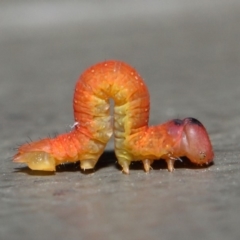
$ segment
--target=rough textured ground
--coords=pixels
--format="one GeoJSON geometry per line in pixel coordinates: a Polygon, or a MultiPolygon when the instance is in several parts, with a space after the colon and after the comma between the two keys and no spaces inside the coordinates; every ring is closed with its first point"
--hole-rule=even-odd
{"type": "Polygon", "coordinates": [[[240,160],[240,104],[240,2],[232,0],[195,1],[191,0],[150,1],[96,1],[55,1],[37,2],[25,1],[1,1],[0,6],[0,152],[0,239],[120,239],[180,239],[209,239],[213,240],[240,239],[240,160]],[[208,168],[196,168],[188,163],[178,163],[176,172],[169,174],[164,163],[156,164],[150,174],[144,174],[141,164],[133,164],[130,176],[122,175],[115,162],[112,143],[109,144],[94,173],[84,174],[76,164],[59,168],[55,175],[33,172],[23,165],[13,164],[10,160],[16,146],[21,143],[68,130],[73,121],[72,112],[72,97],[74,84],[79,74],[88,66],[106,59],[117,59],[125,61],[134,66],[146,80],[151,96],[151,125],[178,117],[194,116],[202,121],[208,130],[216,153],[215,164],[208,168]]]}

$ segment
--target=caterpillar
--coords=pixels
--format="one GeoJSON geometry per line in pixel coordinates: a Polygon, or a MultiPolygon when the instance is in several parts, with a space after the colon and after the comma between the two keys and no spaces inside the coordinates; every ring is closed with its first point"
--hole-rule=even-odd
{"type": "Polygon", "coordinates": [[[182,120],[178,119],[174,119],[160,125],[154,126],[148,126],[150,105],[150,99],[148,90],[143,80],[134,68],[123,62],[119,61],[109,60],[89,67],[79,78],[76,84],[73,100],[74,117],[75,123],[72,130],[68,133],[61,134],[54,138],[46,138],[35,142],[27,143],[19,147],[17,152],[13,159],[14,163],[26,163],[31,170],[56,171],[56,166],[64,163],[80,161],[80,165],[81,169],[93,169],[113,133],[114,135],[115,153],[119,164],[122,168],[123,173],[129,174],[129,166],[132,161],[142,161],[144,169],[147,173],[151,169],[151,165],[154,160],[162,159],[166,161],[168,169],[171,173],[174,169],[174,162],[183,156],[187,157],[190,161],[198,165],[209,164],[213,161],[214,153],[208,134],[204,126],[197,119],[188,117],[182,120]],[[110,99],[114,99],[114,112],[113,117],[110,116],[110,99]]]}

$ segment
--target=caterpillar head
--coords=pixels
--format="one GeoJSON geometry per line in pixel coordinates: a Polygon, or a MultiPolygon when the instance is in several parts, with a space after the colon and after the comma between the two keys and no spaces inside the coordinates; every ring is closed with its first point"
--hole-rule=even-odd
{"type": "Polygon", "coordinates": [[[199,165],[211,163],[213,159],[214,155],[211,143],[207,132],[204,126],[197,119],[188,117],[182,120],[176,119],[172,121],[172,126],[170,130],[170,134],[173,135],[178,136],[178,140],[176,141],[176,145],[174,149],[174,156],[175,154],[179,157],[185,156],[192,162],[199,165]]]}

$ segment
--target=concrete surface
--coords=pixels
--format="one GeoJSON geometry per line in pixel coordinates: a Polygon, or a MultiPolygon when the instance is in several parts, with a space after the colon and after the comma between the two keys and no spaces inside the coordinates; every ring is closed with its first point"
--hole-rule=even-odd
{"type": "Polygon", "coordinates": [[[129,1],[106,0],[102,1],[24,1],[0,1],[0,123],[1,149],[0,174],[0,239],[120,239],[179,239],[209,239],[213,240],[240,239],[240,114],[239,104],[240,100],[240,1],[228,0],[209,0],[129,1]],[[123,175],[115,163],[112,142],[108,147],[93,173],[84,174],[80,172],[77,163],[59,168],[55,175],[33,172],[23,165],[12,164],[11,157],[19,144],[69,130],[69,125],[73,124],[72,109],[72,97],[74,84],[78,76],[86,67],[106,59],[119,59],[127,62],[135,67],[145,79],[151,95],[151,124],[156,124],[172,118],[192,116],[202,121],[208,130],[216,153],[215,164],[208,168],[196,168],[188,163],[178,163],[176,171],[172,174],[168,173],[164,163],[157,163],[149,175],[143,172],[141,164],[133,164],[130,176],[123,175]]]}

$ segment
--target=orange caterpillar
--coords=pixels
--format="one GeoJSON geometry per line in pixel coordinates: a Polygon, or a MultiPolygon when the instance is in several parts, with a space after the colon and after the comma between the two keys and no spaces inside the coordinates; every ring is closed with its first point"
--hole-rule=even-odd
{"type": "Polygon", "coordinates": [[[75,121],[74,128],[71,132],[59,135],[55,138],[47,138],[20,146],[17,153],[14,157],[14,162],[21,163],[25,163],[33,170],[55,171],[57,165],[64,163],[80,161],[80,165],[82,169],[92,169],[97,162],[112,134],[114,131],[115,149],[115,153],[124,173],[128,174],[131,161],[142,160],[145,171],[149,171],[154,160],[159,159],[164,159],[167,163],[169,172],[174,170],[174,161],[183,156],[188,157],[191,162],[201,165],[211,163],[214,155],[208,135],[203,125],[197,120],[193,118],[186,118],[183,120],[175,119],[160,125],[154,126],[148,126],[150,102],[148,90],[142,79],[135,69],[123,62],[117,61],[106,61],[92,66],[82,74],[76,84],[73,102],[74,114],[75,121]],[[115,101],[113,127],[110,113],[110,107],[109,100],[111,97],[115,101]]]}

